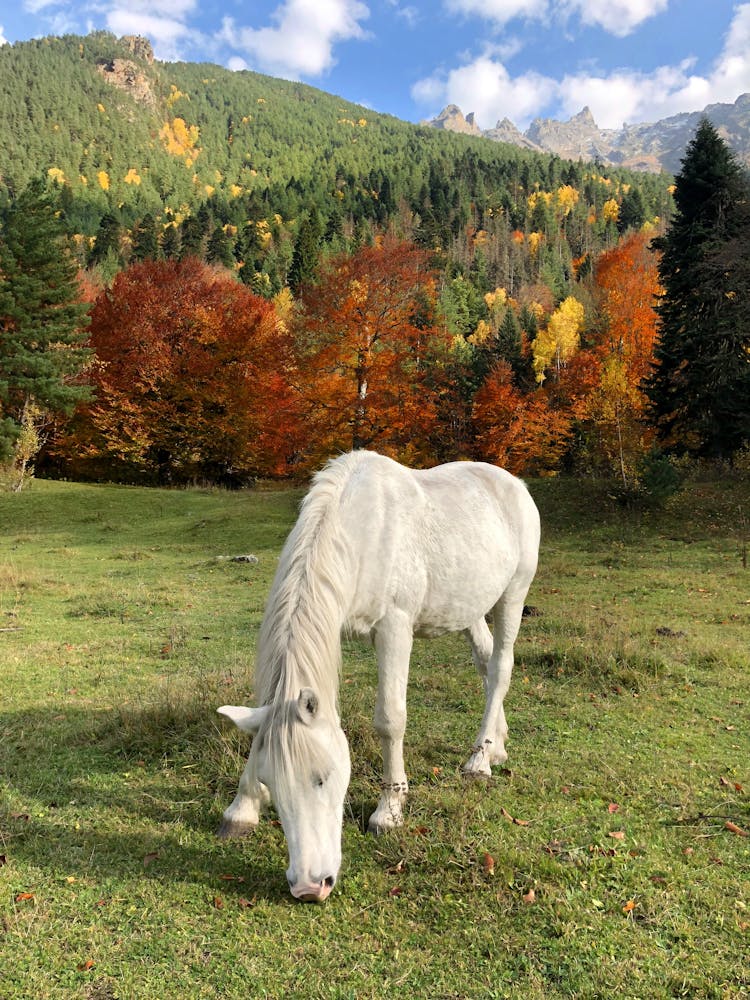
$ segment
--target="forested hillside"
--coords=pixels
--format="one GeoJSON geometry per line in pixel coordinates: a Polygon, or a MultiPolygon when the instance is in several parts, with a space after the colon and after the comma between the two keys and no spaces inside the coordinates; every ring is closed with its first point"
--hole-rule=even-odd
{"type": "MultiPolygon", "coordinates": [[[[400,122],[306,86],[209,65],[156,63],[147,40],[98,35],[52,38],[0,48],[0,457],[17,489],[37,455],[49,474],[159,482],[246,482],[254,477],[304,474],[332,452],[369,446],[418,465],[473,456],[536,475],[568,469],[617,476],[626,493],[642,482],[654,442],[678,453],[732,457],[748,438],[748,358],[743,251],[750,228],[747,188],[722,140],[709,130],[696,145],[691,173],[677,179],[678,222],[691,204],[707,218],[691,287],[712,291],[680,308],[696,331],[695,358],[718,358],[711,330],[721,331],[724,363],[711,362],[711,388],[698,409],[729,415],[735,429],[709,438],[690,416],[673,435],[672,403],[649,378],[655,363],[659,299],[670,277],[655,251],[674,211],[672,177],[617,170],[400,122]]],[[[681,329],[667,360],[681,380],[681,329]]]]}
{"type": "Polygon", "coordinates": [[[98,33],[84,37],[49,38],[0,48],[0,199],[13,198],[34,176],[45,175],[57,188],[68,232],[78,237],[81,263],[104,265],[107,279],[130,258],[132,239],[166,241],[166,255],[178,253],[182,244],[206,254],[208,240],[221,228],[213,254],[243,261],[249,251],[275,292],[286,283],[293,239],[301,218],[315,208],[326,240],[363,239],[395,220],[410,229],[422,245],[450,252],[453,241],[464,239],[467,226],[506,241],[509,233],[541,233],[548,242],[531,263],[516,235],[513,252],[491,246],[485,255],[492,270],[499,269],[498,253],[505,256],[502,285],[537,277],[545,262],[558,283],[570,277],[572,261],[613,243],[624,198],[627,224],[663,218],[669,211],[668,179],[594,167],[404,123],[306,86],[247,72],[234,73],[216,66],[154,62],[148,42],[98,33]],[[262,223],[260,237],[254,232],[247,248],[247,222],[262,223]]]}

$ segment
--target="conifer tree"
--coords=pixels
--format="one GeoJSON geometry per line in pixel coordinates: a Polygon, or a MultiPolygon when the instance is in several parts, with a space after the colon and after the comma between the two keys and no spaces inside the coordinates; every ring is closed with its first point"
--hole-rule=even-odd
{"type": "Polygon", "coordinates": [[[14,445],[22,431],[35,432],[29,421],[39,424],[50,414],[70,413],[77,402],[89,394],[78,378],[91,353],[85,346],[88,306],[80,301],[76,267],[67,247],[60,220],[56,216],[42,181],[33,181],[5,212],[0,233],[0,451],[5,459],[12,458],[14,445]]]}
{"type": "Polygon", "coordinates": [[[659,439],[666,451],[718,459],[728,458],[750,438],[750,325],[747,309],[747,266],[741,253],[738,257],[727,250],[750,242],[749,185],[733,154],[708,120],[703,118],[687,150],[675,185],[675,214],[666,235],[653,243],[662,253],[658,272],[664,292],[657,307],[659,322],[654,371],[644,385],[659,439]]]}

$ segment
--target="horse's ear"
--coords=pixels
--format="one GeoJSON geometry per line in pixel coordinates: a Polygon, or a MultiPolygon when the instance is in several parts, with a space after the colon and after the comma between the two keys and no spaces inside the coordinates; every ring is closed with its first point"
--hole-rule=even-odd
{"type": "Polygon", "coordinates": [[[250,708],[239,706],[224,705],[217,709],[218,714],[221,714],[232,720],[240,730],[256,735],[266,718],[270,710],[268,706],[256,708],[250,708]]]}
{"type": "Polygon", "coordinates": [[[306,688],[301,690],[298,698],[297,707],[298,714],[301,721],[307,724],[311,724],[315,719],[318,713],[319,703],[318,697],[314,691],[310,688],[306,688]]]}

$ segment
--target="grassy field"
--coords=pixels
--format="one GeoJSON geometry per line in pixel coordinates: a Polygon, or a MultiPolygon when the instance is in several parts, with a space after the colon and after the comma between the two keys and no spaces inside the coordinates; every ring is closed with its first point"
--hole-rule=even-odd
{"type": "Polygon", "coordinates": [[[374,700],[374,654],[362,643],[346,642],[341,702],[353,758],[341,881],[323,907],[297,905],[286,890],[284,836],[271,814],[245,842],[218,842],[213,833],[235,789],[247,745],[214,714],[218,704],[250,702],[256,632],[280,545],[295,516],[299,491],[181,492],[37,482],[23,495],[0,494],[0,998],[90,998],[299,997],[738,998],[750,996],[750,715],[750,570],[747,566],[749,492],[740,482],[692,482],[664,512],[627,512],[612,505],[602,488],[551,479],[532,483],[545,530],[540,568],[529,598],[537,613],[526,619],[517,645],[516,670],[507,703],[510,761],[487,782],[466,782],[461,773],[482,713],[480,685],[461,638],[416,643],[410,685],[407,763],[412,791],[403,830],[378,840],[362,832],[378,795],[379,753],[370,722],[374,700]],[[226,557],[255,554],[257,565],[226,557]]]}

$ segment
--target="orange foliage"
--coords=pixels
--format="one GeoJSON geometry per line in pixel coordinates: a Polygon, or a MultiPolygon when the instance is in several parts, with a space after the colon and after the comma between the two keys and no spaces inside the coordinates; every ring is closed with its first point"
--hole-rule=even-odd
{"type": "Polygon", "coordinates": [[[594,272],[603,326],[593,351],[599,365],[598,385],[593,386],[580,415],[589,421],[591,439],[606,462],[617,469],[625,482],[631,477],[641,457],[651,445],[652,436],[643,423],[646,399],[639,386],[650,370],[656,334],[656,317],[654,307],[659,288],[656,255],[648,249],[648,235],[636,232],[599,258],[594,272]]]}
{"type": "Polygon", "coordinates": [[[542,474],[555,471],[567,447],[571,432],[571,417],[563,411],[551,406],[549,396],[540,388],[523,395],[513,384],[513,374],[510,365],[502,361],[495,365],[475,396],[473,416],[478,451],[481,456],[515,474],[542,474]]]}
{"type": "Polygon", "coordinates": [[[230,482],[254,473],[284,474],[287,456],[295,449],[298,412],[288,382],[291,365],[289,343],[277,324],[273,306],[230,278],[193,258],[182,261],[143,262],[117,274],[111,289],[100,293],[92,311],[90,338],[98,360],[91,377],[96,389],[95,400],[78,417],[79,454],[103,462],[124,462],[163,481],[183,481],[197,477],[230,482]]]}
{"type": "Polygon", "coordinates": [[[439,377],[441,352],[447,352],[447,338],[430,323],[436,290],[425,253],[412,244],[388,237],[375,247],[366,247],[351,256],[341,255],[323,262],[316,285],[303,288],[296,327],[299,373],[298,389],[304,401],[312,460],[346,449],[370,446],[405,461],[417,463],[431,459],[430,435],[436,421],[439,390],[434,381],[439,377]]]}

